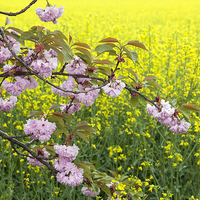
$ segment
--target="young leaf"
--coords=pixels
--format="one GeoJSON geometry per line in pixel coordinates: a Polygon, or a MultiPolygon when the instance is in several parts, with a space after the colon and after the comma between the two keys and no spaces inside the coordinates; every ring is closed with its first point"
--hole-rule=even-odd
{"type": "Polygon", "coordinates": [[[98,184],[99,188],[105,192],[110,198],[111,196],[110,188],[104,184],[100,182],[98,182],[98,184]]]}
{"type": "Polygon", "coordinates": [[[94,51],[96,51],[100,54],[105,52],[114,51],[113,48],[106,44],[102,44],[97,46],[96,47],[94,51]]]}
{"type": "Polygon", "coordinates": [[[103,70],[105,73],[105,75],[111,75],[111,69],[108,67],[101,66],[97,68],[99,70],[103,70]]]}
{"type": "Polygon", "coordinates": [[[75,126],[78,127],[82,126],[87,125],[87,122],[83,121],[80,122],[75,126]]]}
{"type": "Polygon", "coordinates": [[[68,41],[67,37],[60,31],[58,30],[54,30],[56,31],[50,32],[50,35],[52,35],[62,40],[64,39],[64,40],[68,41]]]}
{"type": "Polygon", "coordinates": [[[116,178],[120,178],[118,176],[114,171],[108,170],[111,174],[113,174],[116,178]]]}
{"type": "Polygon", "coordinates": [[[181,106],[191,111],[198,112],[200,112],[200,107],[197,106],[192,104],[183,104],[179,107],[181,107],[181,106]]]}
{"type": "Polygon", "coordinates": [[[126,45],[130,45],[138,47],[143,49],[147,51],[148,51],[144,45],[145,44],[143,44],[138,41],[134,40],[133,41],[129,41],[126,45]]]}
{"type": "Polygon", "coordinates": [[[41,111],[29,111],[31,112],[27,115],[30,117],[37,115],[43,115],[45,114],[41,111]]]}
{"type": "Polygon", "coordinates": [[[114,65],[114,63],[106,59],[102,60],[100,60],[96,59],[98,60],[93,60],[93,63],[98,64],[105,65],[103,64],[114,65]]]}
{"type": "Polygon", "coordinates": [[[73,48],[81,52],[86,55],[92,60],[92,57],[90,52],[86,49],[78,47],[73,48]]]}
{"type": "Polygon", "coordinates": [[[85,130],[89,132],[94,133],[96,132],[94,128],[88,125],[82,125],[84,126],[80,126],[77,128],[85,130]]]}
{"type": "Polygon", "coordinates": [[[48,109],[51,110],[62,107],[62,105],[57,103],[54,104],[48,109]]]}
{"type": "Polygon", "coordinates": [[[78,162],[74,162],[75,165],[81,168],[86,172],[90,174],[91,173],[90,170],[90,165],[86,164],[88,163],[78,162]]]}
{"type": "Polygon", "coordinates": [[[133,61],[135,63],[138,59],[138,54],[134,51],[129,50],[124,47],[123,48],[123,49],[126,53],[127,57],[133,61]]]}
{"type": "Polygon", "coordinates": [[[75,131],[74,133],[88,143],[89,143],[89,141],[87,135],[79,131],[75,131]]]}
{"type": "Polygon", "coordinates": [[[139,100],[138,96],[131,96],[131,97],[130,101],[133,106],[136,107],[137,107],[138,103],[139,105],[139,100]]]}
{"type": "Polygon", "coordinates": [[[132,74],[138,81],[139,79],[139,78],[137,74],[130,68],[125,68],[128,72],[132,74]]]}
{"type": "Polygon", "coordinates": [[[119,41],[118,40],[114,38],[109,37],[104,39],[103,39],[100,41],[98,42],[118,42],[119,44],[119,41]]]}
{"type": "Polygon", "coordinates": [[[189,109],[188,109],[184,107],[181,106],[176,110],[182,113],[187,119],[190,119],[190,113],[189,109]]]}
{"type": "Polygon", "coordinates": [[[142,80],[144,81],[154,79],[155,79],[159,78],[152,75],[149,75],[147,76],[142,80]]]}
{"type": "Polygon", "coordinates": [[[148,84],[156,88],[163,90],[163,88],[156,82],[148,82],[148,84]]]}
{"type": "Polygon", "coordinates": [[[90,49],[91,49],[89,45],[85,43],[74,43],[73,45],[84,47],[90,49]]]}
{"type": "Polygon", "coordinates": [[[71,44],[72,38],[72,37],[69,33],[69,44],[71,44]]]}
{"type": "Polygon", "coordinates": [[[74,54],[81,58],[84,62],[90,66],[92,65],[91,59],[86,55],[81,53],[76,53],[74,54]]]}

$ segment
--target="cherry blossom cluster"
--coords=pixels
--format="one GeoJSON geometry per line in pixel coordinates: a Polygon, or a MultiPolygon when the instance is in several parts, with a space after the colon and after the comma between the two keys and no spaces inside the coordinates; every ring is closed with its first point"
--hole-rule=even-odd
{"type": "Polygon", "coordinates": [[[33,135],[29,136],[33,139],[39,139],[41,141],[48,141],[51,137],[52,133],[56,130],[56,126],[55,122],[50,122],[46,119],[43,117],[40,119],[28,119],[26,124],[24,126],[24,131],[26,135],[31,134],[33,135]]]}
{"type": "Polygon", "coordinates": [[[29,76],[31,77],[26,77],[24,78],[20,76],[15,76],[13,82],[8,82],[10,81],[4,80],[4,82],[2,84],[3,88],[8,92],[10,93],[8,94],[15,96],[19,96],[24,90],[28,89],[32,89],[37,87],[38,85],[38,83],[33,77],[29,76]]]}
{"type": "Polygon", "coordinates": [[[161,123],[165,125],[167,128],[169,125],[170,129],[169,130],[174,133],[177,134],[182,133],[186,133],[189,128],[191,124],[185,121],[185,119],[180,120],[177,116],[177,111],[175,111],[175,108],[171,108],[171,106],[168,101],[166,103],[163,99],[157,104],[161,104],[159,105],[161,109],[162,110],[160,110],[154,106],[152,106],[149,104],[147,104],[147,112],[151,115],[161,123]]]}
{"type": "Polygon", "coordinates": [[[84,188],[83,186],[81,190],[83,194],[83,195],[87,196],[94,197],[98,196],[100,192],[100,190],[98,187],[98,191],[96,195],[94,191],[91,186],[90,188],[89,186],[89,188],[84,186],[84,188]]]}
{"type": "MultiPolygon", "coordinates": [[[[43,164],[35,158],[33,158],[27,157],[28,162],[29,160],[29,164],[30,164],[41,167],[45,165],[43,164]]],[[[51,154],[45,150],[47,149],[45,148],[44,147],[41,151],[41,149],[37,150],[37,152],[38,156],[42,156],[46,158],[49,158],[47,157],[51,154]]],[[[47,160],[46,160],[47,162],[49,161],[47,160]]]]}
{"type": "Polygon", "coordinates": [[[55,152],[58,154],[58,160],[55,160],[53,163],[55,169],[59,171],[57,174],[56,179],[57,177],[57,181],[68,186],[73,187],[80,185],[83,181],[83,174],[84,172],[82,168],[78,168],[74,163],[71,162],[77,157],[79,148],[74,144],[73,146],[59,145],[54,145],[55,152]]]}
{"type": "MultiPolygon", "coordinates": [[[[11,58],[13,57],[12,54],[6,46],[5,43],[0,40],[0,63],[6,62],[7,61],[11,58]]],[[[16,54],[20,53],[20,43],[15,40],[12,36],[6,35],[8,36],[6,36],[9,43],[12,49],[16,54]]],[[[10,30],[8,31],[16,34],[16,32],[12,30],[10,30]]]]}
{"type": "Polygon", "coordinates": [[[35,10],[37,15],[38,15],[41,21],[48,22],[52,21],[54,24],[58,24],[57,20],[55,20],[59,18],[63,15],[64,9],[64,7],[57,8],[55,4],[53,7],[46,7],[44,11],[41,7],[40,9],[40,7],[35,10]]]}
{"type": "Polygon", "coordinates": [[[72,104],[62,105],[64,106],[60,107],[61,111],[69,114],[72,114],[81,109],[81,107],[82,107],[80,103],[70,103],[72,104]]]}
{"type": "Polygon", "coordinates": [[[124,87],[126,86],[124,82],[121,82],[120,80],[113,79],[110,83],[103,87],[102,88],[105,94],[106,93],[108,96],[115,97],[119,96],[124,87]]]}
{"type": "Polygon", "coordinates": [[[49,51],[42,49],[45,47],[41,45],[39,45],[40,47],[39,49],[37,45],[36,44],[36,48],[33,50],[28,49],[28,55],[23,58],[24,61],[28,63],[31,62],[30,66],[34,72],[38,73],[41,77],[46,77],[46,78],[52,75],[52,70],[56,70],[57,64],[58,66],[58,61],[57,54],[54,50],[50,49],[49,51]]]}
{"type": "Polygon", "coordinates": [[[14,109],[12,108],[16,105],[17,99],[18,98],[14,96],[10,96],[10,97],[8,100],[7,98],[5,99],[0,98],[0,111],[4,111],[4,112],[14,109]]]}

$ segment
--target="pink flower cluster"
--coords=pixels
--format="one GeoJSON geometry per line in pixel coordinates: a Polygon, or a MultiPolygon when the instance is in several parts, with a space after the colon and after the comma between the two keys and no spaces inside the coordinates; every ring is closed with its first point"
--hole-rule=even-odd
{"type": "Polygon", "coordinates": [[[100,190],[99,188],[97,194],[96,195],[92,188],[84,187],[83,186],[81,190],[83,194],[84,195],[94,197],[98,196],[100,192],[100,190]]]}
{"type": "MultiPolygon", "coordinates": [[[[73,90],[75,87],[75,82],[73,78],[74,77],[69,76],[66,82],[65,80],[61,85],[60,88],[64,89],[65,90],[73,90]]],[[[72,93],[68,92],[64,92],[60,90],[55,88],[56,87],[52,87],[52,92],[55,94],[59,94],[64,97],[70,96],[72,93]]]]}
{"type": "Polygon", "coordinates": [[[3,88],[8,92],[10,93],[8,94],[15,96],[19,96],[24,90],[28,89],[32,89],[37,87],[38,85],[37,81],[32,77],[31,76],[26,78],[23,78],[19,76],[15,76],[14,81],[15,82],[10,82],[6,80],[5,79],[3,83],[2,84],[3,88]]]}
{"type": "Polygon", "coordinates": [[[82,93],[78,93],[80,94],[75,95],[77,99],[78,99],[81,104],[82,102],[85,106],[89,106],[93,104],[95,99],[98,97],[100,89],[96,89],[89,91],[87,90],[93,89],[91,88],[95,88],[98,87],[94,85],[91,87],[86,87],[86,89],[83,85],[79,85],[78,91],[88,91],[89,92],[82,93]]]}
{"type": "Polygon", "coordinates": [[[106,93],[108,96],[115,97],[119,96],[124,87],[126,86],[124,82],[122,82],[119,80],[111,80],[111,82],[105,86],[103,87],[102,88],[105,94],[106,93]]]}
{"type": "MultiPolygon", "coordinates": [[[[3,41],[2,43],[0,40],[0,63],[1,63],[8,61],[12,56],[13,58],[12,54],[5,45],[3,41]]],[[[13,51],[17,54],[20,52],[20,43],[16,41],[13,37],[10,36],[6,36],[10,44],[13,51]]],[[[16,34],[17,33],[11,30],[8,31],[11,32],[12,32],[16,34]]]]}
{"type": "Polygon", "coordinates": [[[79,168],[73,163],[71,163],[76,157],[78,154],[78,152],[79,148],[74,144],[73,146],[59,145],[54,145],[55,152],[59,155],[57,160],[54,161],[53,164],[55,168],[55,169],[59,171],[57,174],[57,181],[68,186],[73,187],[80,185],[83,181],[83,169],[79,168]]]}
{"type": "MultiPolygon", "coordinates": [[[[41,167],[45,165],[43,164],[35,158],[33,158],[27,157],[28,162],[29,160],[29,164],[30,164],[41,167]]],[[[44,148],[41,150],[39,151],[42,152],[42,156],[46,158],[50,155],[50,153],[46,151],[46,148],[44,148]]],[[[37,154],[40,156],[41,156],[39,153],[37,154]]],[[[45,161],[48,162],[48,160],[45,161]]]]}
{"type": "Polygon", "coordinates": [[[64,105],[61,107],[60,106],[61,111],[69,114],[72,114],[79,110],[80,110],[81,106],[82,107],[80,103],[71,103],[73,104],[69,107],[70,104],[64,105]],[[69,108],[69,109],[66,108],[70,107],[69,108]]]}
{"type": "Polygon", "coordinates": [[[52,123],[47,120],[43,119],[45,118],[38,119],[33,119],[35,118],[27,120],[27,122],[24,126],[25,135],[26,134],[34,134],[30,136],[33,139],[39,139],[41,141],[46,141],[50,139],[51,138],[51,134],[56,130],[56,126],[55,122],[52,123]]]}
{"type": "Polygon", "coordinates": [[[57,8],[55,4],[53,7],[46,7],[44,11],[41,7],[40,9],[40,7],[35,10],[37,15],[38,15],[41,21],[48,22],[52,21],[55,25],[56,24],[58,23],[56,19],[60,18],[62,15],[64,11],[64,7],[57,8]]]}
{"type": "Polygon", "coordinates": [[[191,124],[185,121],[184,119],[180,120],[175,114],[175,108],[171,108],[171,106],[168,101],[166,102],[162,99],[160,103],[160,106],[161,110],[160,110],[154,106],[152,106],[149,104],[147,104],[147,112],[151,115],[161,123],[168,127],[169,125],[170,129],[168,129],[172,132],[177,134],[182,133],[186,133],[189,128],[191,124]]]}
{"type": "Polygon", "coordinates": [[[16,105],[17,99],[17,97],[13,96],[11,96],[10,99],[5,99],[4,101],[1,97],[0,100],[0,111],[4,111],[4,112],[14,109],[12,108],[16,105]]]}
{"type": "Polygon", "coordinates": [[[73,74],[80,74],[78,75],[84,74],[87,68],[87,64],[85,62],[84,63],[82,59],[76,56],[71,60],[71,62],[65,66],[65,69],[68,73],[73,74]]]}
{"type": "MultiPolygon", "coordinates": [[[[44,50],[44,52],[39,54],[38,58],[32,62],[30,66],[34,72],[38,73],[41,77],[46,77],[46,78],[52,75],[52,70],[55,70],[58,65],[58,60],[56,52],[53,55],[52,51],[54,50],[48,50],[50,51],[44,50]]],[[[36,53],[34,51],[33,54],[29,53],[28,56],[29,57],[24,59],[26,60],[28,60],[33,57],[34,57],[36,53]]]]}

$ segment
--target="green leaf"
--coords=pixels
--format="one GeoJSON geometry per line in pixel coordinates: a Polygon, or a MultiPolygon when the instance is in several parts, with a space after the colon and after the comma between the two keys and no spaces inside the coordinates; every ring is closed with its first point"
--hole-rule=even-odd
{"type": "Polygon", "coordinates": [[[41,111],[30,111],[30,113],[28,115],[29,117],[37,115],[43,115],[45,114],[41,111]]]}
{"type": "Polygon", "coordinates": [[[138,59],[138,54],[134,51],[129,50],[124,47],[123,48],[123,49],[126,53],[127,57],[133,61],[135,63],[138,59]]]}
{"type": "Polygon", "coordinates": [[[61,133],[65,133],[65,135],[68,135],[68,133],[67,129],[57,129],[54,133],[54,135],[60,135],[61,133]]]}
{"type": "Polygon", "coordinates": [[[73,56],[63,49],[62,48],[62,52],[64,56],[64,58],[63,62],[65,62],[70,63],[73,58],[73,56]]]}
{"type": "Polygon", "coordinates": [[[121,75],[119,75],[117,79],[120,80],[120,79],[124,79],[128,78],[128,77],[121,75]]]}
{"type": "Polygon", "coordinates": [[[95,133],[96,132],[94,128],[88,125],[82,125],[84,126],[79,126],[78,129],[82,129],[92,133],[95,133]]]}
{"type": "Polygon", "coordinates": [[[60,31],[58,30],[54,30],[56,31],[50,32],[50,35],[52,35],[62,40],[64,39],[64,40],[68,41],[67,37],[60,31]]]}
{"type": "Polygon", "coordinates": [[[96,73],[98,70],[102,70],[107,73],[104,74],[106,75],[111,75],[111,69],[108,67],[101,66],[99,68],[98,66],[96,73]]]}
{"type": "Polygon", "coordinates": [[[91,61],[92,59],[92,57],[90,52],[86,49],[78,47],[73,48],[81,52],[86,55],[90,58],[91,61]]]}
{"type": "Polygon", "coordinates": [[[109,37],[104,39],[103,39],[100,41],[98,42],[118,42],[119,44],[119,41],[118,40],[114,38],[109,37]]]}
{"type": "Polygon", "coordinates": [[[87,122],[83,121],[80,122],[75,126],[78,127],[82,126],[87,125],[87,122]]]}
{"type": "Polygon", "coordinates": [[[155,79],[159,78],[152,75],[149,75],[147,76],[143,79],[143,81],[155,79]]]}
{"type": "Polygon", "coordinates": [[[133,106],[136,107],[137,107],[138,103],[139,105],[139,100],[138,96],[131,96],[131,97],[130,101],[133,106]]]}
{"type": "Polygon", "coordinates": [[[116,53],[113,49],[113,48],[106,44],[102,44],[97,46],[96,47],[94,51],[96,51],[100,54],[106,52],[110,52],[114,51],[116,53]]]}
{"type": "Polygon", "coordinates": [[[91,183],[92,187],[93,190],[96,195],[97,195],[99,188],[97,184],[95,183],[91,183]]]}
{"type": "Polygon", "coordinates": [[[125,45],[130,45],[138,47],[143,49],[147,51],[148,51],[145,46],[145,45],[139,42],[140,41],[133,40],[131,41],[130,41],[125,45]]]}
{"type": "Polygon", "coordinates": [[[137,74],[130,68],[125,68],[128,72],[132,74],[138,81],[139,79],[139,78],[137,74]]]}
{"type": "Polygon", "coordinates": [[[193,104],[183,104],[179,107],[183,107],[191,111],[198,112],[200,112],[200,107],[197,106],[193,104]]]}
{"type": "Polygon", "coordinates": [[[180,107],[177,109],[176,110],[180,112],[188,119],[190,119],[190,113],[189,109],[186,108],[181,106],[182,107],[180,107]]]}
{"type": "Polygon", "coordinates": [[[19,40],[19,42],[23,44],[24,46],[24,40],[29,40],[34,42],[38,42],[39,41],[39,37],[34,35],[31,31],[25,31],[27,32],[23,32],[20,37],[19,40]]]}
{"type": "Polygon", "coordinates": [[[156,88],[163,90],[163,88],[156,82],[148,82],[148,85],[150,85],[156,88]]]}
{"type": "Polygon", "coordinates": [[[62,107],[63,105],[56,103],[52,105],[49,109],[50,110],[51,110],[62,107]]]}
{"type": "Polygon", "coordinates": [[[84,54],[79,53],[75,53],[75,55],[77,55],[79,57],[86,63],[90,66],[92,65],[91,59],[86,55],[84,54]]]}
{"type": "Polygon", "coordinates": [[[105,64],[112,65],[116,65],[114,63],[106,59],[102,60],[100,60],[96,59],[98,60],[93,60],[93,63],[98,64],[104,65],[105,64]]]}
{"type": "Polygon", "coordinates": [[[73,119],[71,115],[66,113],[62,113],[63,115],[63,117],[61,117],[69,122],[71,122],[73,119]]]}
{"type": "Polygon", "coordinates": [[[77,167],[81,168],[86,172],[90,174],[91,173],[90,170],[90,165],[86,164],[88,163],[78,162],[74,162],[74,163],[77,167]]]}
{"type": "Polygon", "coordinates": [[[89,45],[85,43],[74,43],[73,45],[84,47],[90,49],[91,49],[89,45]]]}
{"type": "Polygon", "coordinates": [[[72,54],[71,49],[70,48],[66,42],[65,41],[58,38],[54,38],[56,37],[50,39],[55,42],[54,43],[54,44],[59,46],[66,50],[71,56],[72,54]]]}
{"type": "Polygon", "coordinates": [[[114,171],[108,170],[111,174],[113,174],[116,178],[120,178],[118,176],[114,171]]]}
{"type": "Polygon", "coordinates": [[[111,196],[110,188],[104,184],[102,183],[98,183],[99,188],[105,192],[110,198],[111,196]]]}
{"type": "Polygon", "coordinates": [[[23,31],[15,27],[9,27],[7,28],[6,29],[6,30],[11,29],[15,31],[20,34],[24,32],[23,31]]]}
{"type": "Polygon", "coordinates": [[[88,139],[87,135],[82,132],[78,131],[75,131],[74,133],[88,143],[89,143],[89,139],[88,139]]]}

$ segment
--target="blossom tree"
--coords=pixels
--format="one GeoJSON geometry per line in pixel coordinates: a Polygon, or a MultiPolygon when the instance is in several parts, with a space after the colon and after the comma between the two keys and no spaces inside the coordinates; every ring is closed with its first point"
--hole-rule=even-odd
{"type": "MultiPolygon", "coordinates": [[[[94,197],[99,195],[101,189],[109,196],[108,199],[136,199],[143,195],[142,192],[133,193],[133,188],[137,189],[139,186],[136,179],[125,176],[119,177],[114,171],[108,170],[114,177],[114,178],[95,169],[94,165],[86,161],[74,162],[77,156],[82,151],[73,142],[74,137],[79,137],[88,142],[88,136],[96,131],[84,121],[77,123],[74,130],[69,130],[65,122],[71,122],[73,118],[69,115],[81,110],[82,105],[89,106],[93,104],[95,100],[102,92],[114,98],[120,95],[122,90],[127,90],[129,92],[130,102],[133,106],[138,106],[140,98],[147,101],[147,112],[164,125],[172,132],[177,134],[184,133],[189,129],[190,125],[185,119],[180,119],[179,115],[180,111],[187,119],[190,111],[200,111],[200,108],[192,104],[184,104],[176,108],[167,101],[157,96],[153,101],[139,91],[143,88],[161,88],[156,81],[157,77],[153,75],[146,76],[143,80],[130,68],[124,68],[130,73],[129,77],[121,75],[121,70],[119,64],[123,64],[127,58],[138,65],[138,56],[135,51],[129,50],[129,46],[133,46],[148,51],[145,45],[136,40],[131,40],[122,44],[119,40],[110,37],[101,40],[94,50],[98,54],[95,58],[91,53],[91,48],[88,44],[77,42],[73,43],[72,36],[65,36],[60,30],[50,31],[41,26],[33,26],[27,31],[23,31],[15,27],[7,26],[11,23],[7,17],[5,27],[0,27],[0,96],[0,111],[6,112],[13,109],[17,101],[17,97],[24,91],[33,89],[38,87],[38,85],[44,82],[50,85],[54,94],[59,95],[68,100],[68,104],[53,104],[47,114],[40,111],[31,111],[29,116],[33,118],[28,119],[24,127],[24,134],[20,135],[10,136],[0,130],[0,136],[5,139],[10,141],[12,147],[17,154],[21,156],[26,156],[29,163],[40,167],[45,166],[49,169],[60,183],[73,187],[78,186],[84,182],[85,184],[82,189],[83,195],[94,197]],[[61,144],[45,144],[44,148],[40,149],[39,145],[31,147],[36,141],[40,141],[44,143],[50,140],[53,134],[63,134],[67,135],[65,141],[61,144]],[[106,51],[110,57],[114,57],[113,61],[106,59],[98,59],[99,55],[104,54],[106,51]],[[20,138],[31,138],[28,143],[21,142],[20,138]],[[32,42],[32,47],[24,46],[26,41],[32,42]],[[26,155],[19,151],[19,147],[27,151],[26,155]],[[59,87],[56,82],[59,77],[62,83],[59,87]],[[52,160],[52,165],[48,162],[52,160]],[[60,111],[53,111],[56,109],[60,111]]],[[[47,6],[45,9],[37,8],[36,13],[39,17],[41,21],[57,23],[57,19],[61,17],[64,11],[63,7],[51,6],[47,0],[47,6]]],[[[24,12],[32,5],[38,1],[34,0],[27,7],[16,13],[8,13],[0,11],[0,13],[9,16],[16,16],[24,12]]]]}

